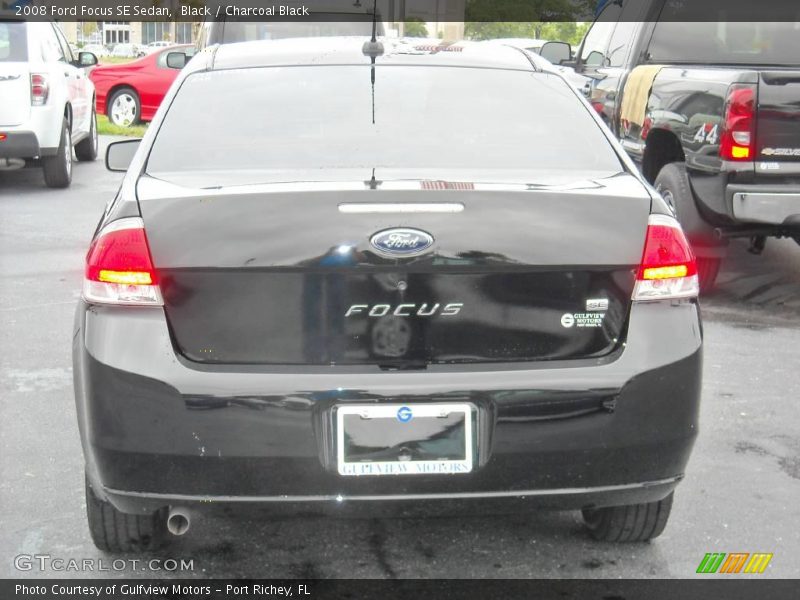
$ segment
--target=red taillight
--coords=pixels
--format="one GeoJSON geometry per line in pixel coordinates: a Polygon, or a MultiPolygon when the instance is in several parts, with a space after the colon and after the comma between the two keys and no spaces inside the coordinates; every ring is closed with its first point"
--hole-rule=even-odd
{"type": "Polygon", "coordinates": [[[33,106],[42,106],[46,104],[49,94],[49,83],[46,75],[42,74],[31,74],[30,78],[31,82],[31,102],[33,106]]]}
{"type": "Polygon", "coordinates": [[[724,108],[724,117],[722,134],[720,142],[720,158],[731,161],[748,161],[753,160],[755,139],[756,90],[753,84],[734,84],[730,86],[724,108]]]}
{"type": "Polygon", "coordinates": [[[163,304],[158,284],[157,272],[153,266],[142,220],[138,217],[120,219],[111,223],[102,230],[90,246],[87,256],[83,292],[84,297],[88,302],[110,303],[114,304],[159,305],[163,304]]]}
{"type": "Polygon", "coordinates": [[[633,296],[633,300],[654,300],[671,298],[697,297],[699,290],[696,261],[690,246],[679,224],[674,218],[664,215],[651,215],[649,219],[643,256],[637,273],[636,284],[633,296]]]}

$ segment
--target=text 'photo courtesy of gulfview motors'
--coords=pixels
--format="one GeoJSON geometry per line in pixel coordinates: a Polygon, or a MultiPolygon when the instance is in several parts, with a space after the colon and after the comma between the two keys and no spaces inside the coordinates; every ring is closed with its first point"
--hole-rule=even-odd
{"type": "Polygon", "coordinates": [[[404,2],[283,2],[306,13],[256,14],[253,3],[156,3],[167,12],[127,17],[54,17],[47,2],[4,2],[0,17],[0,219],[2,507],[1,577],[600,578],[798,577],[800,502],[800,320],[800,5],[778,20],[722,7],[683,19],[684,4],[666,0],[558,0],[512,20],[487,17],[502,1],[404,2]]]}

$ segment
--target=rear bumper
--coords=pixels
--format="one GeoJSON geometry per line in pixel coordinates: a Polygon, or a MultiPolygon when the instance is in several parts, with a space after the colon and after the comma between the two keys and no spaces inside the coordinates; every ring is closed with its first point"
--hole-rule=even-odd
{"type": "Polygon", "coordinates": [[[434,501],[523,500],[544,506],[572,508],[633,503],[664,498],[682,477],[696,436],[700,389],[702,336],[696,303],[644,303],[633,307],[626,349],[607,359],[511,366],[478,371],[440,367],[423,372],[381,372],[347,367],[292,371],[257,368],[222,369],[188,364],[175,354],[162,310],[78,306],[74,344],[74,372],[77,409],[88,474],[94,488],[125,512],[147,511],[167,504],[222,503],[327,505],[434,501]],[[473,473],[458,475],[378,477],[341,477],[336,471],[331,415],[335,406],[346,403],[397,402],[468,402],[474,404],[477,458],[473,473]]]}
{"type": "Polygon", "coordinates": [[[732,196],[732,211],[734,216],[738,221],[763,224],[778,225],[792,225],[800,228],[800,192],[792,193],[768,192],[735,192],[732,196]]]}
{"type": "Polygon", "coordinates": [[[796,173],[784,167],[779,175],[763,170],[759,163],[742,163],[735,171],[733,163],[726,163],[729,169],[713,173],[689,168],[690,181],[702,220],[712,227],[719,227],[725,232],[743,231],[751,234],[780,236],[795,232],[800,220],[800,187],[796,173]]]}
{"type": "Polygon", "coordinates": [[[0,142],[0,158],[17,158],[24,159],[38,157],[41,153],[38,139],[35,133],[30,131],[24,131],[6,132],[0,129],[0,133],[5,134],[6,138],[0,142]]]}
{"type": "Polygon", "coordinates": [[[178,506],[197,511],[220,511],[260,509],[284,513],[315,513],[364,516],[397,516],[401,514],[426,515],[448,512],[468,513],[479,504],[481,512],[502,512],[538,508],[562,510],[579,510],[585,508],[645,503],[662,499],[672,492],[683,477],[676,476],[657,481],[609,486],[498,491],[377,494],[286,495],[276,496],[241,495],[235,496],[217,495],[213,496],[122,491],[109,488],[102,488],[104,494],[118,509],[128,513],[154,512],[165,506],[178,506]]]}
{"type": "Polygon", "coordinates": [[[47,105],[39,107],[32,107],[29,116],[23,123],[13,126],[0,126],[0,133],[7,134],[8,139],[0,143],[0,158],[13,158],[30,159],[56,155],[59,146],[64,116],[64,106],[53,99],[47,105]]]}

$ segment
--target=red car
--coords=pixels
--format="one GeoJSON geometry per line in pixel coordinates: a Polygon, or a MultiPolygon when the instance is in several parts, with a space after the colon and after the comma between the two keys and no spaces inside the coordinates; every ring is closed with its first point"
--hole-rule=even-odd
{"type": "Polygon", "coordinates": [[[107,115],[112,124],[124,127],[128,127],[143,121],[151,121],[169,88],[180,71],[167,65],[167,57],[170,52],[189,52],[195,50],[191,45],[169,47],[128,63],[96,66],[90,73],[90,78],[96,87],[96,106],[98,113],[107,115]]]}

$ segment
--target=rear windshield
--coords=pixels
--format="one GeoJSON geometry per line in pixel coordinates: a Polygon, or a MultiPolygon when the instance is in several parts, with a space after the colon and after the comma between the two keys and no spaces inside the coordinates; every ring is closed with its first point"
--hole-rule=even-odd
{"type": "Polygon", "coordinates": [[[0,21],[0,62],[23,62],[27,61],[27,52],[26,25],[22,22],[8,22],[0,21]]]}
{"type": "Polygon", "coordinates": [[[159,130],[148,161],[147,173],[169,180],[171,174],[193,172],[213,186],[213,171],[229,180],[233,172],[242,184],[275,181],[299,181],[285,174],[290,170],[389,169],[410,173],[461,170],[504,172],[562,172],[574,177],[586,176],[587,172],[617,173],[623,170],[620,161],[586,107],[562,79],[552,74],[497,69],[412,66],[380,66],[375,69],[374,91],[369,66],[322,66],[314,67],[278,67],[196,73],[186,78],[159,130]]]}
{"type": "Polygon", "coordinates": [[[664,62],[678,62],[726,64],[781,65],[800,65],[800,22],[675,22],[661,21],[656,26],[649,48],[648,60],[655,63],[664,62]]]}

